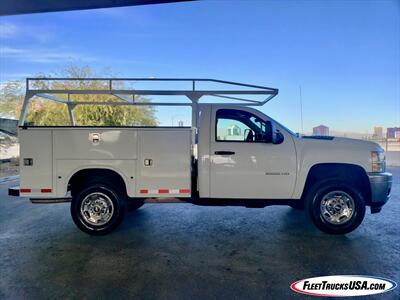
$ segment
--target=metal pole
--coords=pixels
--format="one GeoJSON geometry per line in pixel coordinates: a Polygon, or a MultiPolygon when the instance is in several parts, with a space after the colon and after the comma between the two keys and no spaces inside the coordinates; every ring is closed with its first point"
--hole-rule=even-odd
{"type": "Polygon", "coordinates": [[[70,94],[68,94],[68,102],[67,104],[70,121],[70,124],[71,126],[75,126],[75,122],[73,112],[73,108],[74,110],[75,105],[70,102],[70,94]]]}
{"type": "Polygon", "coordinates": [[[74,105],[72,104],[67,104],[70,121],[70,125],[73,126],[75,126],[75,122],[73,112],[74,105]]]}
{"type": "Polygon", "coordinates": [[[31,98],[26,93],[21,111],[19,122],[19,126],[23,126],[25,123],[25,121],[27,113],[27,107],[29,102],[29,98],[31,98]]]}
{"type": "Polygon", "coordinates": [[[303,126],[303,116],[302,101],[302,94],[301,85],[299,85],[299,89],[300,101],[300,109],[301,125],[301,135],[304,135],[303,126]]]}
{"type": "Polygon", "coordinates": [[[192,128],[194,132],[193,141],[193,145],[196,144],[197,144],[198,138],[198,121],[199,113],[198,109],[199,105],[198,102],[201,97],[201,95],[188,95],[188,97],[192,102],[192,128]]]}

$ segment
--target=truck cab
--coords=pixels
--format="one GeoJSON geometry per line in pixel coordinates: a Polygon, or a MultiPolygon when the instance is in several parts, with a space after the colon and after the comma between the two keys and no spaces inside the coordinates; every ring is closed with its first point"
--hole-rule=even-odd
{"type": "Polygon", "coordinates": [[[348,234],[362,223],[368,205],[372,213],[377,213],[390,198],[392,175],[386,172],[386,163],[383,149],[377,144],[367,141],[326,136],[316,137],[298,136],[281,124],[253,107],[263,105],[277,95],[278,89],[210,79],[120,79],[134,81],[175,81],[192,83],[192,90],[147,90],[113,89],[113,82],[119,79],[84,79],[89,80],[109,80],[109,89],[93,90],[57,90],[50,87],[44,90],[30,89],[29,80],[82,80],[53,78],[49,79],[27,79],[27,92],[21,115],[19,132],[20,146],[20,187],[10,189],[9,194],[29,197],[33,203],[48,203],[71,202],[71,215],[78,228],[87,233],[97,235],[109,233],[119,225],[126,211],[137,209],[147,202],[167,203],[180,201],[201,205],[234,205],[262,208],[269,205],[288,205],[296,209],[306,210],[314,224],[324,232],[334,234],[348,234]],[[126,100],[121,94],[136,95],[185,95],[192,103],[172,102],[150,102],[145,105],[192,106],[192,127],[116,127],[74,126],[73,108],[78,105],[143,105],[144,103],[126,100]],[[40,97],[63,103],[68,106],[71,122],[70,126],[29,126],[24,123],[29,101],[34,96],[40,97]],[[123,102],[70,102],[69,94],[108,94],[116,97],[123,102]],[[240,103],[201,103],[201,97],[210,96],[235,100],[240,103]],[[230,85],[225,89],[197,89],[195,85],[203,82],[230,85]],[[263,95],[267,97],[261,101],[234,97],[231,95],[263,95]],[[68,101],[53,95],[68,93],[68,101]]]}
{"type": "Polygon", "coordinates": [[[252,108],[241,106],[217,105],[203,105],[201,109],[198,150],[199,192],[201,198],[224,199],[267,199],[291,199],[293,194],[296,180],[297,170],[296,166],[297,162],[293,134],[286,130],[279,124],[259,111],[252,108]]]}

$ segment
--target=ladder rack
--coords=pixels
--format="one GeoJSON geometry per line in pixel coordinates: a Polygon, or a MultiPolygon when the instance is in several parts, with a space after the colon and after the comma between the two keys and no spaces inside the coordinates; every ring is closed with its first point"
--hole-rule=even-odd
{"type": "MultiPolygon", "coordinates": [[[[192,127],[197,129],[198,123],[198,105],[203,103],[200,101],[206,96],[210,96],[216,98],[233,100],[229,104],[253,106],[262,106],[278,94],[278,89],[255,85],[212,79],[180,78],[26,78],[26,92],[19,122],[20,127],[24,125],[30,100],[34,97],[37,97],[65,104],[68,108],[70,123],[73,127],[75,124],[73,114],[74,107],[78,105],[135,105],[158,106],[192,106],[192,127]],[[178,84],[185,84],[189,87],[182,89],[142,89],[124,88],[124,85],[128,83],[132,84],[143,83],[165,82],[178,84]],[[186,102],[145,102],[136,100],[134,96],[184,96],[190,101],[186,102]],[[89,89],[85,88],[71,89],[67,89],[51,88],[56,83],[62,83],[67,82],[87,83],[94,82],[101,83],[101,89],[89,89]],[[117,101],[109,101],[105,102],[95,101],[71,101],[71,95],[112,95],[117,101]],[[223,87],[216,89],[205,88],[199,89],[199,85],[205,85],[217,84],[223,87]],[[251,95],[257,95],[266,96],[261,100],[257,100],[245,98],[251,95]],[[45,88],[34,88],[35,83],[42,83],[45,88]],[[65,99],[56,96],[61,94],[67,96],[65,99]]],[[[207,102],[207,104],[221,104],[221,102],[207,102]]]]}

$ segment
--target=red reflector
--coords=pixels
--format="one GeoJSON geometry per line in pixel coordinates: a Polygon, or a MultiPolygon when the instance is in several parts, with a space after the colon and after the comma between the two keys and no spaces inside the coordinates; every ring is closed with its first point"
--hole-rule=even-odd
{"type": "Polygon", "coordinates": [[[21,188],[20,191],[22,193],[30,193],[31,191],[31,189],[27,188],[21,188]]]}
{"type": "Polygon", "coordinates": [[[165,194],[163,193],[169,193],[169,189],[160,189],[158,191],[161,195],[161,193],[165,194]]]}
{"type": "Polygon", "coordinates": [[[186,194],[190,193],[190,189],[181,189],[180,188],[179,193],[183,193],[186,194]]]}
{"type": "Polygon", "coordinates": [[[44,188],[46,189],[41,189],[41,193],[51,193],[52,191],[52,189],[44,188]]]}
{"type": "Polygon", "coordinates": [[[139,193],[143,194],[147,194],[148,193],[148,189],[142,189],[138,191],[140,192],[139,193]]]}

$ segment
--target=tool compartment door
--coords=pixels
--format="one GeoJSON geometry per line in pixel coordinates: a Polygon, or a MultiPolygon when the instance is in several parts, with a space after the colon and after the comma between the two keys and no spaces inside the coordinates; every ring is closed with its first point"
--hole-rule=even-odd
{"type": "Polygon", "coordinates": [[[191,128],[177,128],[175,129],[157,129],[142,130],[139,134],[140,144],[139,159],[137,165],[137,197],[190,197],[191,193],[191,128]]]}
{"type": "Polygon", "coordinates": [[[53,185],[53,169],[52,146],[52,131],[49,129],[19,129],[18,133],[20,144],[20,191],[22,195],[33,197],[42,197],[51,196],[55,193],[53,185]]]}

